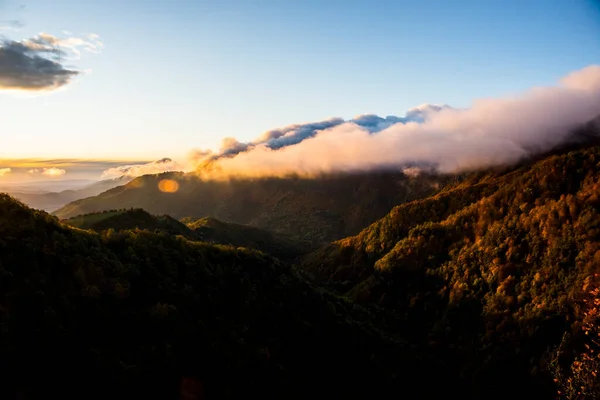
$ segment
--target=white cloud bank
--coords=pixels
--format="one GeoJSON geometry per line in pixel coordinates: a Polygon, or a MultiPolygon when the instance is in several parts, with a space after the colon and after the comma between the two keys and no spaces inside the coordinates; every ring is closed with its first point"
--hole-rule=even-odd
{"type": "Polygon", "coordinates": [[[568,75],[555,86],[534,88],[516,97],[477,100],[469,109],[460,110],[445,106],[424,105],[410,110],[404,118],[392,117],[383,118],[373,115],[360,116],[350,121],[334,119],[313,124],[297,125],[267,132],[259,139],[250,143],[241,143],[232,138],[227,138],[220,153],[214,154],[197,150],[195,156],[201,173],[214,177],[302,174],[308,175],[337,171],[363,171],[423,164],[435,166],[440,172],[452,172],[513,163],[529,155],[549,150],[567,139],[571,130],[600,115],[600,66],[594,65],[568,75]]]}

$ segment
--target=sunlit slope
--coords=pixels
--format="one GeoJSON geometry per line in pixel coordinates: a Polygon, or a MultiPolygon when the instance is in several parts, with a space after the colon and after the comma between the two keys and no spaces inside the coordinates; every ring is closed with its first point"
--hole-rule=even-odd
{"type": "Polygon", "coordinates": [[[581,298],[598,285],[600,270],[600,146],[591,145],[551,155],[503,173],[480,173],[429,198],[403,204],[355,236],[337,241],[309,255],[304,259],[303,268],[317,282],[332,288],[361,303],[377,304],[404,316],[416,335],[423,335],[454,359],[465,376],[473,374],[474,386],[481,397],[502,377],[502,386],[495,391],[498,396],[508,396],[515,391],[531,390],[537,397],[547,396],[540,391],[552,388],[549,357],[564,337],[566,350],[580,348],[582,312],[581,298]]]}

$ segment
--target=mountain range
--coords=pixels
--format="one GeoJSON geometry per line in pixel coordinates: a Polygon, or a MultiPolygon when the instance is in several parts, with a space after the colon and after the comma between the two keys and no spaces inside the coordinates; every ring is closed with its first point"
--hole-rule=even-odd
{"type": "Polygon", "coordinates": [[[142,176],[126,184],[107,191],[97,196],[75,201],[52,213],[64,220],[78,215],[123,208],[141,208],[153,214],[167,214],[177,219],[188,217],[197,219],[209,216],[229,223],[242,224],[272,231],[315,243],[323,243],[359,232],[361,228],[385,215],[395,205],[433,193],[446,183],[447,177],[425,174],[415,179],[401,172],[391,172],[344,174],[327,174],[316,179],[299,177],[217,180],[206,180],[192,173],[185,174],[178,172],[142,176]],[[158,184],[166,180],[177,182],[178,191],[174,192],[163,192],[158,184]]]}
{"type": "Polygon", "coordinates": [[[193,174],[171,173],[143,176],[93,197],[78,200],[51,214],[29,208],[9,196],[0,195],[0,376],[7,382],[0,387],[3,398],[187,398],[364,398],[375,397],[505,399],[597,398],[600,388],[597,378],[600,323],[600,132],[593,122],[576,131],[570,143],[512,165],[451,175],[423,173],[412,177],[399,171],[327,174],[315,177],[208,180],[193,174]]]}
{"type": "Polygon", "coordinates": [[[96,182],[85,181],[72,182],[74,181],[54,182],[37,182],[26,185],[12,185],[0,189],[0,191],[7,193],[34,208],[44,210],[49,212],[64,206],[69,203],[80,199],[97,195],[109,189],[125,184],[132,179],[123,175],[122,177],[103,180],[96,182]],[[69,189],[60,190],[61,187],[66,187],[69,189]]]}

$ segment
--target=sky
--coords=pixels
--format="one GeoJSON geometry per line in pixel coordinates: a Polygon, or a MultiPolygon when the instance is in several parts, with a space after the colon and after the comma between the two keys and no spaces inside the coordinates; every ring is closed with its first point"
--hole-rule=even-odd
{"type": "Polygon", "coordinates": [[[532,87],[552,85],[573,70],[600,63],[600,2],[593,0],[446,1],[278,0],[130,0],[79,1],[71,0],[0,0],[0,35],[17,50],[19,42],[40,45],[59,42],[66,52],[57,61],[63,68],[50,90],[3,90],[0,86],[0,180],[15,160],[44,160],[44,168],[52,168],[46,160],[61,159],[107,160],[111,165],[158,160],[166,157],[183,161],[192,149],[219,149],[222,138],[233,136],[242,141],[250,141],[273,128],[334,117],[349,119],[359,114],[398,115],[421,103],[446,104],[456,107],[469,107],[475,99],[509,96],[532,87]]]}

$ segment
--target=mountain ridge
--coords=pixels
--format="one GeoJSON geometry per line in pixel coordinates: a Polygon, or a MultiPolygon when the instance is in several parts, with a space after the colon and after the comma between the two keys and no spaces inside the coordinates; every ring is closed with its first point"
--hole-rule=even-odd
{"type": "Polygon", "coordinates": [[[357,232],[364,226],[382,216],[394,206],[407,200],[425,196],[435,191],[448,178],[424,174],[416,180],[402,173],[389,171],[369,174],[330,174],[317,179],[299,177],[219,180],[204,180],[192,174],[168,173],[140,177],[125,185],[107,191],[95,197],[79,200],[52,213],[63,220],[81,214],[114,209],[140,207],[153,214],[167,214],[177,219],[188,217],[196,218],[213,217],[225,222],[253,226],[315,243],[323,243],[357,232]],[[164,180],[177,181],[178,191],[171,193],[160,192],[159,183],[164,180]]]}
{"type": "Polygon", "coordinates": [[[270,232],[266,230],[242,225],[222,222],[209,216],[201,219],[185,218],[179,222],[167,215],[155,216],[142,209],[123,209],[121,210],[110,210],[99,213],[93,213],[78,216],[62,221],[67,225],[77,228],[102,232],[110,230],[118,231],[135,230],[144,230],[174,235],[180,235],[190,240],[258,250],[284,260],[290,260],[306,253],[315,248],[310,243],[294,240],[283,235],[270,232]]]}

